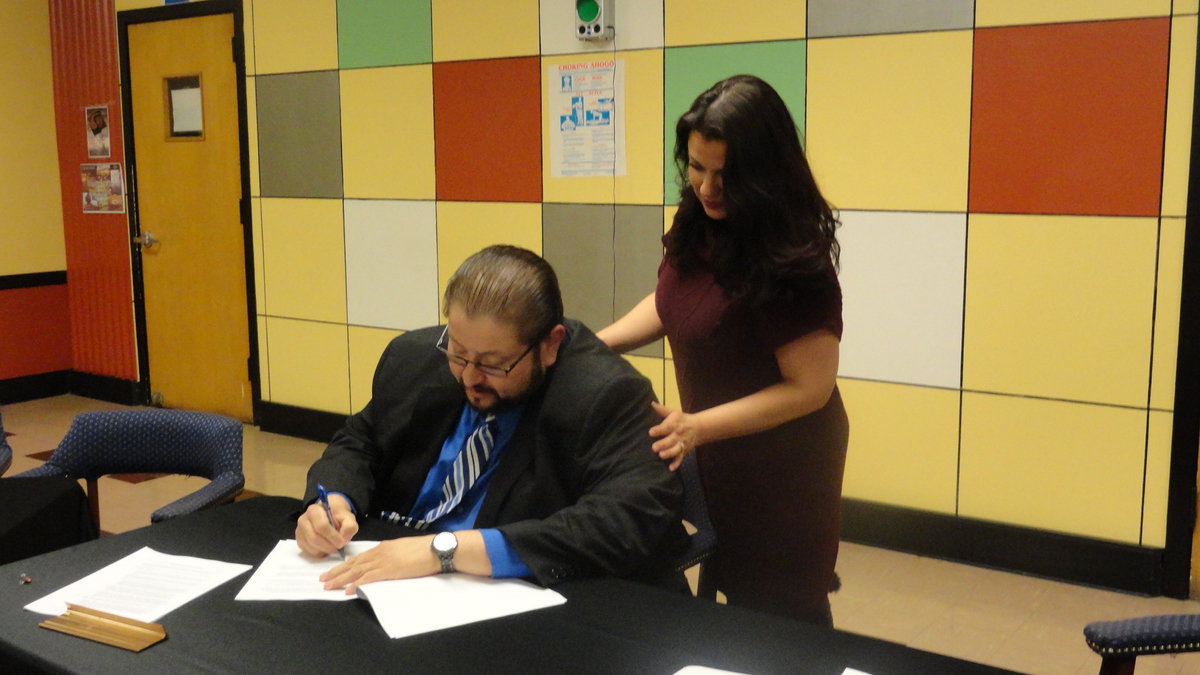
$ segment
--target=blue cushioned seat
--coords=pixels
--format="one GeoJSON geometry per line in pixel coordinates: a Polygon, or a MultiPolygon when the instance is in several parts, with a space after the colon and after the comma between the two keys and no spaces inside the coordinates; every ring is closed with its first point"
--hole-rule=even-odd
{"type": "Polygon", "coordinates": [[[7,441],[4,431],[2,415],[0,415],[0,475],[4,474],[11,464],[13,452],[7,441]]]}
{"type": "Polygon", "coordinates": [[[1136,658],[1140,656],[1200,651],[1200,614],[1177,614],[1140,617],[1121,620],[1092,622],[1084,628],[1084,636],[1089,647],[1104,658],[1100,673],[1104,675],[1130,674],[1134,672],[1136,658]]]}
{"type": "MultiPolygon", "coordinates": [[[[717,537],[708,513],[695,454],[691,453],[684,457],[678,470],[684,486],[682,518],[694,527],[695,531],[690,537],[688,547],[673,560],[675,571],[682,571],[700,563],[711,556],[717,545],[717,537]]],[[[704,575],[700,575],[701,580],[696,595],[716,599],[716,591],[705,583],[704,575]]]]}
{"type": "Polygon", "coordinates": [[[226,416],[192,411],[156,409],[133,409],[82,413],[76,416],[61,443],[44,465],[13,477],[62,476],[86,479],[94,517],[98,520],[98,496],[96,480],[103,475],[117,473],[175,473],[209,478],[211,482],[197,490],[153,512],[150,522],[159,522],[230,500],[240,492],[245,482],[242,463],[243,439],[242,423],[226,416]]]}

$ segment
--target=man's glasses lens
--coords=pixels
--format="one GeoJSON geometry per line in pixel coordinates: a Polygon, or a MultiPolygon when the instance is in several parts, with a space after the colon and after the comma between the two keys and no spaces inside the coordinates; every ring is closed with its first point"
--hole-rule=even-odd
{"type": "Polygon", "coordinates": [[[454,354],[448,351],[448,324],[435,346],[440,351],[446,356],[449,362],[461,368],[465,368],[469,365],[474,365],[477,370],[489,376],[496,377],[505,377],[530,353],[537,342],[532,344],[508,367],[481,363],[469,360],[460,355],[454,354]]]}

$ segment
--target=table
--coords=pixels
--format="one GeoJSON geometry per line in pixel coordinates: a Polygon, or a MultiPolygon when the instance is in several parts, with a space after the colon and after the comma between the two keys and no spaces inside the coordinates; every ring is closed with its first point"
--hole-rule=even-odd
{"type": "Polygon", "coordinates": [[[86,495],[76,480],[60,477],[10,478],[0,479],[0,564],[7,563],[95,539],[97,535],[86,495]]]}
{"type": "MultiPolygon", "coordinates": [[[[388,639],[366,602],[237,602],[232,600],[250,575],[244,574],[161,618],[169,639],[137,654],[36,627],[45,617],[23,610],[23,606],[146,545],[165,553],[190,555],[258,565],[279,539],[292,538],[300,502],[291,498],[259,497],[201,512],[0,567],[0,672],[118,672],[127,673],[246,672],[329,673],[333,672],[478,673],[673,673],[690,663],[756,674],[799,672],[838,675],[848,666],[876,675],[951,673],[964,675],[1007,672],[874,639],[813,626],[617,579],[578,580],[555,588],[569,599],[564,605],[401,639],[388,639]],[[31,585],[18,585],[16,576],[25,571],[34,578],[31,585]]],[[[368,520],[358,537],[366,540],[396,536],[398,527],[368,520]]]]}

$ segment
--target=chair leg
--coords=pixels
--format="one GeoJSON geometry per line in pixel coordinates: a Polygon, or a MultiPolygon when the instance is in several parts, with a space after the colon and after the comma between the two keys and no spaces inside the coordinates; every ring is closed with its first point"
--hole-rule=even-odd
{"type": "Polygon", "coordinates": [[[87,494],[89,506],[97,536],[100,532],[99,508],[98,501],[98,481],[95,477],[86,479],[87,485],[87,494]]]}
{"type": "Polygon", "coordinates": [[[1133,675],[1136,663],[1136,656],[1113,655],[1103,657],[1099,675],[1133,675]]]}
{"type": "Polygon", "coordinates": [[[701,598],[706,598],[715,601],[717,598],[717,590],[712,579],[712,575],[706,572],[708,565],[705,563],[701,563],[698,578],[696,597],[701,598]]]}

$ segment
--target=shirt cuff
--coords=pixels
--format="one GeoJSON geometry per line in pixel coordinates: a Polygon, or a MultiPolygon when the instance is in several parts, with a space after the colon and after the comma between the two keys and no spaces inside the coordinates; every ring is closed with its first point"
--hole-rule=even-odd
{"type": "Polygon", "coordinates": [[[342,497],[347,503],[350,509],[353,514],[357,515],[357,511],[353,500],[344,493],[335,491],[327,491],[327,495],[338,495],[342,497]]]}
{"type": "Polygon", "coordinates": [[[501,532],[497,529],[480,529],[485,545],[486,552],[492,567],[492,578],[532,577],[533,573],[524,563],[509,544],[501,532]]]}

